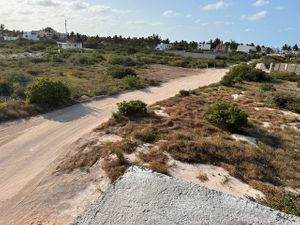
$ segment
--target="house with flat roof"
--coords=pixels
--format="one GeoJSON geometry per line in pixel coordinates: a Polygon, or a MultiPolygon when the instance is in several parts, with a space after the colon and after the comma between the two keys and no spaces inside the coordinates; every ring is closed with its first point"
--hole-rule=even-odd
{"type": "Polygon", "coordinates": [[[257,51],[256,47],[254,46],[243,45],[239,45],[237,49],[237,52],[252,53],[257,51]]]}
{"type": "Polygon", "coordinates": [[[57,42],[59,48],[66,49],[82,49],[83,47],[82,43],[80,42],[57,42]]]}
{"type": "Polygon", "coordinates": [[[22,38],[28,40],[35,41],[39,41],[40,39],[39,32],[35,31],[25,31],[27,32],[23,32],[22,38]]]}
{"type": "Polygon", "coordinates": [[[198,43],[198,47],[197,48],[198,50],[209,51],[211,50],[211,44],[207,43],[198,43]]]}
{"type": "Polygon", "coordinates": [[[157,45],[158,46],[154,49],[160,51],[164,51],[168,50],[172,48],[172,45],[171,44],[159,43],[161,44],[157,45]]]}

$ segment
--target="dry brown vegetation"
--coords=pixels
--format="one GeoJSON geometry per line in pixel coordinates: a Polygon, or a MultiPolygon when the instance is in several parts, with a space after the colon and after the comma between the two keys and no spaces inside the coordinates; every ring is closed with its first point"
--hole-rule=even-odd
{"type": "MultiPolygon", "coordinates": [[[[178,96],[157,103],[148,108],[148,116],[132,118],[123,117],[116,119],[112,119],[98,128],[95,132],[103,132],[118,135],[124,138],[122,141],[106,145],[90,153],[94,156],[89,158],[84,154],[79,157],[77,164],[81,166],[88,166],[93,164],[96,157],[106,159],[103,168],[109,177],[113,181],[125,171],[132,164],[142,165],[161,173],[168,174],[168,170],[171,165],[168,164],[170,157],[182,162],[208,164],[219,166],[227,170],[229,174],[241,180],[264,193],[270,199],[282,196],[284,188],[288,187],[295,190],[300,188],[300,131],[290,128],[283,129],[281,125],[300,122],[300,117],[292,114],[287,114],[279,109],[271,108],[262,95],[259,84],[247,82],[234,87],[227,87],[216,85],[200,88],[194,91],[190,95],[183,98],[178,96]],[[208,122],[207,117],[207,110],[210,104],[218,100],[222,100],[233,103],[238,106],[249,115],[249,125],[241,130],[242,134],[257,138],[259,145],[255,146],[244,142],[238,142],[231,138],[231,133],[208,122]],[[169,117],[156,116],[154,110],[159,107],[164,108],[169,117]],[[137,147],[144,143],[152,143],[147,151],[136,151],[137,147]],[[117,150],[124,155],[126,162],[115,156],[117,150]],[[126,155],[135,155],[134,161],[127,160],[126,155]],[[233,100],[233,94],[240,94],[239,99],[233,100]],[[267,122],[269,127],[264,126],[267,122]]],[[[288,84],[284,83],[275,84],[277,90],[285,90],[288,84]]],[[[199,179],[205,181],[205,175],[200,175],[199,179]]],[[[291,85],[289,89],[297,87],[291,85]]]]}

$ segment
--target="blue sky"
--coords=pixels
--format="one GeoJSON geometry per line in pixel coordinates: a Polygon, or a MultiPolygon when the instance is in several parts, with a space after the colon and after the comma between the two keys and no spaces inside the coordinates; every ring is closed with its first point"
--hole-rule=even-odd
{"type": "Polygon", "coordinates": [[[219,37],[225,40],[234,40],[244,43],[254,43],[277,47],[281,47],[284,43],[299,44],[300,30],[299,24],[300,16],[298,12],[300,8],[300,1],[296,0],[9,0],[0,0],[0,22],[13,29],[30,30],[50,26],[60,31],[64,31],[63,20],[67,16],[69,30],[92,35],[97,34],[101,36],[115,35],[134,36],[147,36],[154,33],[173,40],[187,40],[202,41],[219,37]]]}

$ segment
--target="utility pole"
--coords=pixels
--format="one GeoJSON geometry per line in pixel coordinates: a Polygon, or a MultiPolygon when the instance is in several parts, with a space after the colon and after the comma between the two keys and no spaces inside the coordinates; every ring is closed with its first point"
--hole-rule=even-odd
{"type": "Polygon", "coordinates": [[[66,35],[68,35],[67,26],[67,19],[65,17],[65,31],[66,35]]]}

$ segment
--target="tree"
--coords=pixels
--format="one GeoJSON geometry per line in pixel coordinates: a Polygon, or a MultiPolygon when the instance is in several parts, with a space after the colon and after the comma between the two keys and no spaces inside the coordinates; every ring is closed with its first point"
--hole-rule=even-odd
{"type": "Polygon", "coordinates": [[[4,34],[5,26],[4,24],[0,24],[0,29],[2,36],[4,34]]]}
{"type": "Polygon", "coordinates": [[[289,47],[286,43],[282,48],[282,50],[287,51],[289,47]]]}
{"type": "Polygon", "coordinates": [[[66,103],[70,100],[70,91],[67,86],[64,85],[61,81],[45,78],[39,78],[34,81],[31,85],[26,88],[25,92],[26,98],[29,103],[33,103],[42,105],[57,106],[62,105],[66,103]]]}
{"type": "Polygon", "coordinates": [[[295,51],[299,51],[299,48],[297,44],[296,43],[293,47],[294,52],[295,51]]]}
{"type": "Polygon", "coordinates": [[[261,48],[260,45],[257,45],[256,48],[257,52],[261,52],[261,48]]]}

